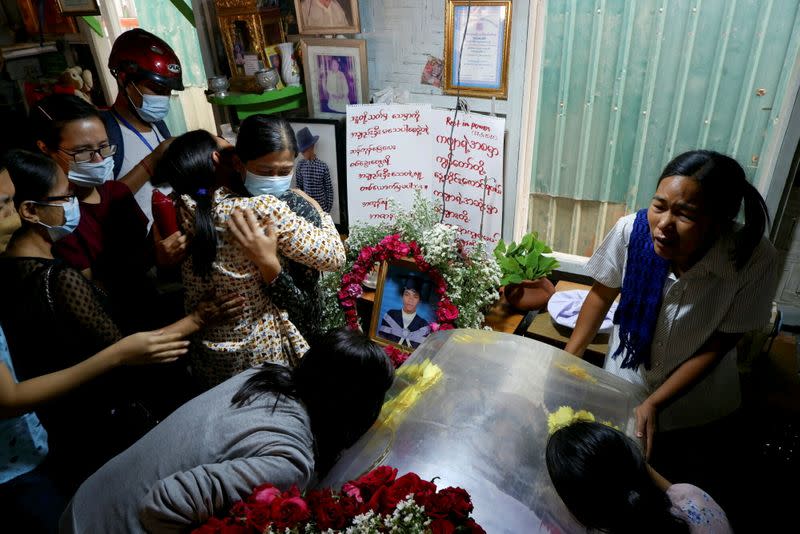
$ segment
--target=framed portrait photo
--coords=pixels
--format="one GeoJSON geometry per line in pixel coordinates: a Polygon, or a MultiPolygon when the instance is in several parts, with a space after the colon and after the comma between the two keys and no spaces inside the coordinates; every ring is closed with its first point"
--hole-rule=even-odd
{"type": "Polygon", "coordinates": [[[445,94],[457,94],[468,96],[506,98],[508,91],[508,69],[510,42],[512,1],[505,0],[446,0],[445,29],[444,90],[445,94]]]}
{"type": "MultiPolygon", "coordinates": [[[[340,233],[348,233],[346,168],[344,122],[344,118],[332,119],[304,118],[297,117],[287,119],[295,134],[298,144],[298,149],[306,149],[313,145],[316,159],[327,167],[332,187],[332,206],[329,213],[340,233]]],[[[315,189],[319,190],[319,184],[306,184],[305,181],[315,177],[298,176],[298,169],[303,166],[297,166],[292,187],[297,187],[299,178],[307,192],[315,189]]],[[[297,163],[302,162],[305,158],[302,152],[298,155],[297,163]]]]}
{"type": "Polygon", "coordinates": [[[57,0],[59,8],[62,14],[71,16],[94,15],[100,15],[101,13],[98,4],[96,0],[57,0]]]}
{"type": "Polygon", "coordinates": [[[361,32],[360,25],[358,0],[294,0],[295,10],[297,16],[298,30],[299,34],[310,35],[353,34],[361,32]]]}
{"type": "Polygon", "coordinates": [[[366,40],[326,39],[302,39],[302,51],[306,90],[309,113],[315,117],[334,118],[346,116],[346,105],[368,103],[368,90],[366,40]]]}
{"type": "Polygon", "coordinates": [[[434,284],[428,275],[420,271],[412,258],[382,263],[379,271],[369,334],[371,339],[383,345],[392,345],[408,352],[415,350],[432,331],[431,323],[436,321],[436,309],[438,298],[434,284]]]}

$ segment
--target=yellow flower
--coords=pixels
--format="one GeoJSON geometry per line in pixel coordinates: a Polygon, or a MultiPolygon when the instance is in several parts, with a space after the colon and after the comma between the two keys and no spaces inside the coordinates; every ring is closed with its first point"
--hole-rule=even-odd
{"type": "Polygon", "coordinates": [[[555,366],[563,370],[581,380],[592,383],[597,383],[597,379],[590,375],[586,369],[577,364],[571,364],[567,365],[563,364],[555,364],[555,366]]]}
{"type": "MultiPolygon", "coordinates": [[[[587,410],[581,410],[575,411],[572,407],[566,406],[561,406],[555,412],[548,414],[548,433],[552,434],[561,428],[580,421],[587,422],[596,422],[594,414],[587,410]]],[[[613,425],[610,421],[604,420],[599,423],[619,430],[618,426],[613,425]]]]}

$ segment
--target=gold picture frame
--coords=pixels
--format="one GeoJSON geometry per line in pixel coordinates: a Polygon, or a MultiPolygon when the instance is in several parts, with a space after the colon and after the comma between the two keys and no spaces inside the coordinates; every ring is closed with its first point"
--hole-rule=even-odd
{"type": "Polygon", "coordinates": [[[510,45],[512,4],[510,0],[446,0],[445,23],[444,93],[487,98],[495,97],[505,99],[508,92],[508,69],[510,45]],[[463,60],[461,54],[465,25],[467,29],[464,45],[465,52],[463,60]],[[480,36],[473,41],[469,38],[480,36]]]}
{"type": "Polygon", "coordinates": [[[56,0],[61,13],[66,16],[75,16],[102,15],[98,4],[96,0],[56,0]]]}
{"type": "Polygon", "coordinates": [[[421,320],[428,324],[436,321],[436,303],[433,299],[437,299],[434,284],[429,275],[420,270],[413,258],[406,257],[397,260],[383,261],[380,266],[376,286],[372,313],[368,335],[370,339],[383,346],[390,345],[406,352],[412,352],[420,343],[411,339],[406,345],[401,338],[399,341],[392,339],[395,335],[381,331],[386,324],[390,330],[393,326],[383,319],[388,316],[402,327],[403,295],[402,284],[403,280],[413,277],[421,284],[420,298],[415,308],[415,318],[409,326],[410,331],[416,332],[416,337],[427,337],[432,331],[430,326],[426,326],[427,330],[420,334],[421,328],[413,329],[414,321],[421,320]]]}
{"type": "Polygon", "coordinates": [[[312,10],[320,9],[314,0],[294,0],[295,9],[299,34],[311,35],[355,34],[361,32],[358,0],[331,0],[328,8],[331,12],[322,17],[317,17],[312,10]],[[343,23],[329,25],[320,23],[319,19],[341,18],[343,14],[343,23]]]}
{"type": "Polygon", "coordinates": [[[314,117],[337,118],[346,116],[346,104],[366,104],[369,100],[366,41],[359,39],[302,38],[300,41],[309,114],[314,117]],[[333,94],[334,88],[341,86],[338,94],[333,94]],[[334,70],[339,72],[332,78],[334,70]]]}

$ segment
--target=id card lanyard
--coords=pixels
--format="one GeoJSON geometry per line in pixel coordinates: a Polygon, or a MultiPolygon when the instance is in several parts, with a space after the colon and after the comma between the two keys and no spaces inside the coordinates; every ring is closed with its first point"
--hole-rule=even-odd
{"type": "MultiPolygon", "coordinates": [[[[137,136],[148,149],[153,153],[154,149],[144,136],[131,124],[115,110],[111,109],[113,114],[123,125],[137,136]]],[[[158,130],[154,125],[153,127],[153,131],[155,134],[156,138],[160,143],[162,140],[159,135],[158,130]]]]}

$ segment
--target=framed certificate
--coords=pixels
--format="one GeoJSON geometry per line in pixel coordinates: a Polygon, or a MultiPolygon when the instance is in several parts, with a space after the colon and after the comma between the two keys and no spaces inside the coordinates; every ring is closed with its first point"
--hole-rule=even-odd
{"type": "Polygon", "coordinates": [[[508,85],[508,64],[511,18],[511,0],[446,0],[445,37],[445,66],[444,93],[449,94],[458,94],[468,96],[507,98],[508,85]]]}

